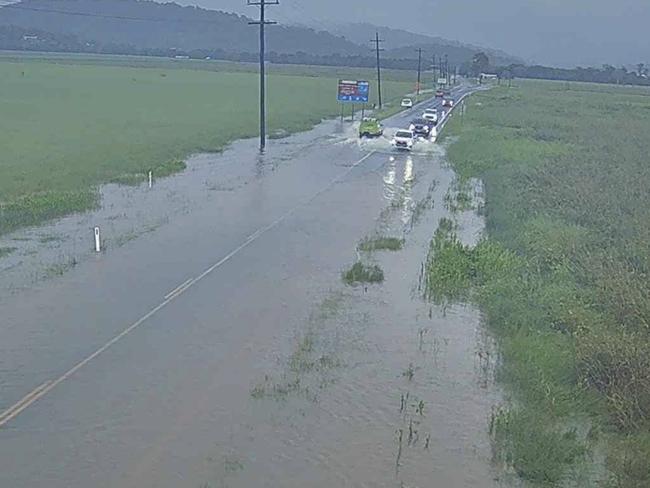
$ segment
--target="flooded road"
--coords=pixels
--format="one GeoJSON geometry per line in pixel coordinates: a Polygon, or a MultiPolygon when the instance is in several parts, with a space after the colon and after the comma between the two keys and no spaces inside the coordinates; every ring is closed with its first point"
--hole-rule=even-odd
{"type": "MultiPolygon", "coordinates": [[[[450,214],[443,201],[454,177],[444,163],[444,150],[433,144],[411,155],[388,152],[377,142],[361,146],[333,121],[310,132],[272,143],[266,156],[257,157],[254,141],[242,141],[220,155],[196,156],[185,173],[158,183],[152,188],[105,188],[104,208],[93,215],[73,216],[46,229],[26,231],[27,236],[58,234],[61,242],[83,234],[100,219],[110,244],[111,227],[100,216],[127,215],[113,220],[116,236],[134,226],[136,235],[98,255],[83,252],[65,272],[12,287],[6,284],[19,277],[9,269],[2,273],[0,359],[0,487],[160,487],[499,486],[491,464],[487,426],[491,408],[500,397],[492,381],[492,342],[483,332],[479,312],[469,307],[438,308],[421,300],[421,271],[431,237],[440,218],[450,214]],[[342,283],[341,272],[358,259],[381,266],[386,278],[382,285],[348,287],[342,283]],[[404,238],[403,250],[358,252],[359,241],[374,234],[404,238]]],[[[471,212],[462,213],[460,234],[474,238],[481,231],[481,220],[471,212]]]]}

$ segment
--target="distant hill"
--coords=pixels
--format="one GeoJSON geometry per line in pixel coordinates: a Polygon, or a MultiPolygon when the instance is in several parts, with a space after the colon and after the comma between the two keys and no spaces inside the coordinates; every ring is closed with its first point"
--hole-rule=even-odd
{"type": "MultiPolygon", "coordinates": [[[[75,37],[84,42],[91,42],[100,46],[113,45],[131,46],[137,50],[160,49],[176,49],[180,51],[190,51],[198,49],[226,49],[233,52],[256,52],[258,40],[254,28],[248,25],[248,18],[234,14],[192,7],[185,7],[172,3],[163,4],[145,0],[24,0],[19,3],[0,9],[0,26],[13,26],[19,28],[75,37]]],[[[335,52],[345,54],[361,54],[361,48],[352,42],[331,34],[304,27],[278,25],[268,29],[268,39],[273,51],[280,53],[294,53],[301,50],[317,55],[331,54],[335,52]]]]}
{"type": "Polygon", "coordinates": [[[463,43],[434,36],[419,34],[400,29],[394,29],[383,26],[377,26],[367,23],[358,23],[342,24],[332,23],[327,25],[329,32],[360,45],[369,45],[369,40],[375,36],[375,32],[379,32],[381,38],[385,40],[383,45],[386,50],[385,56],[395,58],[416,58],[416,48],[421,47],[429,60],[434,53],[438,56],[448,54],[450,63],[459,65],[470,60],[476,52],[483,51],[488,55],[493,64],[504,65],[515,63],[524,63],[522,59],[510,55],[502,51],[463,43]]]}
{"type": "MultiPolygon", "coordinates": [[[[258,50],[258,38],[255,28],[247,24],[251,19],[241,15],[169,3],[160,3],[148,0],[24,0],[0,8],[0,49],[156,55],[163,56],[184,55],[246,61],[254,61],[258,50]]],[[[270,62],[360,66],[373,66],[374,58],[368,41],[378,27],[367,24],[353,24],[345,26],[332,26],[331,32],[295,25],[276,25],[267,29],[269,57],[270,62]]],[[[458,65],[468,62],[480,48],[405,31],[380,27],[379,31],[386,40],[385,66],[404,69],[414,69],[415,47],[422,47],[429,60],[431,54],[448,54],[450,63],[458,65]]],[[[499,64],[508,64],[522,61],[487,49],[491,58],[499,64]]]]}

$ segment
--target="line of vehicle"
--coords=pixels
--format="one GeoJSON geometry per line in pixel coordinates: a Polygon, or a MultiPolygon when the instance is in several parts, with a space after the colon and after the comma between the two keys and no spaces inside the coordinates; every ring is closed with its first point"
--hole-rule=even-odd
{"type": "Polygon", "coordinates": [[[133,323],[94,352],[68,370],[53,381],[47,381],[33,390],[15,404],[0,414],[0,428],[5,425],[74,374],[140,326],[159,311],[215,270],[224,264],[267,232],[276,227],[300,209],[308,205],[321,195],[343,179],[358,166],[374,155],[376,151],[371,151],[353,164],[305,201],[297,205],[269,224],[260,228],[252,234],[241,244],[232,250],[225,256],[194,278],[190,278],[166,295],[163,301],[133,323]]]}

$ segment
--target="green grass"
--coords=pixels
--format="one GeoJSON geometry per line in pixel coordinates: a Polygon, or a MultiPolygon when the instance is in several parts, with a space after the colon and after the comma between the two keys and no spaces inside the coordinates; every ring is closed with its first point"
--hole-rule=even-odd
{"type": "MultiPolygon", "coordinates": [[[[0,234],[25,226],[98,205],[96,186],[108,182],[135,184],[145,179],[147,172],[152,169],[156,178],[184,169],[184,159],[190,154],[201,151],[219,151],[235,139],[257,135],[258,127],[257,94],[258,78],[250,65],[218,64],[219,70],[183,68],[169,63],[143,67],[118,66],[119,58],[112,64],[98,65],[104,58],[63,57],[68,61],[55,63],[40,58],[0,60],[0,113],[0,234]]],[[[340,109],[335,99],[338,70],[317,70],[316,77],[310,67],[279,68],[268,78],[268,128],[270,134],[284,134],[308,129],[325,118],[338,115],[340,109]]],[[[386,80],[384,93],[387,100],[398,99],[413,86],[410,82],[386,80]]]]}
{"type": "Polygon", "coordinates": [[[484,180],[488,237],[472,249],[457,240],[452,224],[444,223],[434,237],[427,268],[427,291],[432,299],[472,300],[482,307],[490,326],[500,340],[502,361],[497,375],[514,397],[491,422],[496,455],[527,481],[551,487],[569,480],[579,470],[598,472],[591,464],[602,457],[588,454],[603,451],[607,473],[597,485],[624,488],[650,486],[650,204],[650,164],[650,91],[644,89],[583,84],[524,82],[511,89],[498,88],[469,97],[465,116],[451,119],[447,129],[453,138],[448,155],[462,182],[474,176],[484,180]]]}
{"type": "Polygon", "coordinates": [[[402,239],[394,237],[380,236],[369,238],[364,238],[358,246],[358,250],[369,252],[379,250],[387,250],[396,251],[402,249],[405,241],[402,239]]]}
{"type": "MultiPolygon", "coordinates": [[[[99,196],[92,188],[87,189],[74,189],[60,190],[49,189],[38,192],[20,194],[11,199],[0,201],[0,235],[25,226],[37,225],[47,220],[65,215],[76,211],[94,208],[99,204],[99,196]]],[[[4,178],[4,172],[0,165],[0,173],[4,178]]],[[[2,198],[7,198],[3,192],[2,198]]],[[[2,181],[0,186],[4,186],[2,181]]]]}
{"type": "Polygon", "coordinates": [[[13,253],[17,248],[13,247],[0,247],[0,258],[7,256],[13,253]]]}
{"type": "Polygon", "coordinates": [[[342,278],[345,283],[351,285],[359,283],[378,283],[383,282],[384,278],[383,270],[377,265],[368,265],[358,261],[353,264],[351,268],[344,272],[342,278]]]}
{"type": "MultiPolygon", "coordinates": [[[[179,60],[162,57],[145,56],[77,53],[54,53],[15,51],[0,51],[0,62],[28,63],[55,63],[59,65],[120,67],[139,68],[150,68],[162,70],[165,75],[168,70],[183,70],[240,73],[257,73],[259,65],[256,61],[252,63],[218,60],[201,60],[197,59],[179,60]]],[[[374,81],[376,77],[376,68],[363,68],[339,66],[309,66],[293,64],[267,64],[267,73],[274,75],[288,75],[331,78],[335,79],[350,78],[374,81]]],[[[412,91],[415,84],[414,73],[409,70],[382,69],[382,81],[402,81],[408,83],[406,91],[412,91]]]]}

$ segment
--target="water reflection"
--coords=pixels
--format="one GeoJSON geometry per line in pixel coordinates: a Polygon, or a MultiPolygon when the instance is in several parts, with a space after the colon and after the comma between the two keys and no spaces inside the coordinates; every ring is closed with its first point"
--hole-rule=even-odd
{"type": "Polygon", "coordinates": [[[388,165],[386,173],[383,178],[384,186],[384,199],[390,202],[394,200],[397,191],[395,183],[396,183],[396,161],[394,157],[389,158],[389,165],[388,165]]]}
{"type": "Polygon", "coordinates": [[[403,177],[403,186],[402,190],[403,194],[403,199],[401,215],[401,221],[404,226],[408,225],[411,220],[413,205],[413,184],[415,179],[414,176],[414,162],[412,156],[407,156],[405,163],[403,177]]]}
{"type": "Polygon", "coordinates": [[[406,160],[404,171],[404,183],[410,183],[412,182],[414,178],[413,171],[413,159],[410,155],[406,160]]]}
{"type": "Polygon", "coordinates": [[[256,155],[255,162],[255,176],[256,178],[260,178],[265,175],[264,174],[265,156],[264,150],[261,149],[259,153],[256,155]]]}

